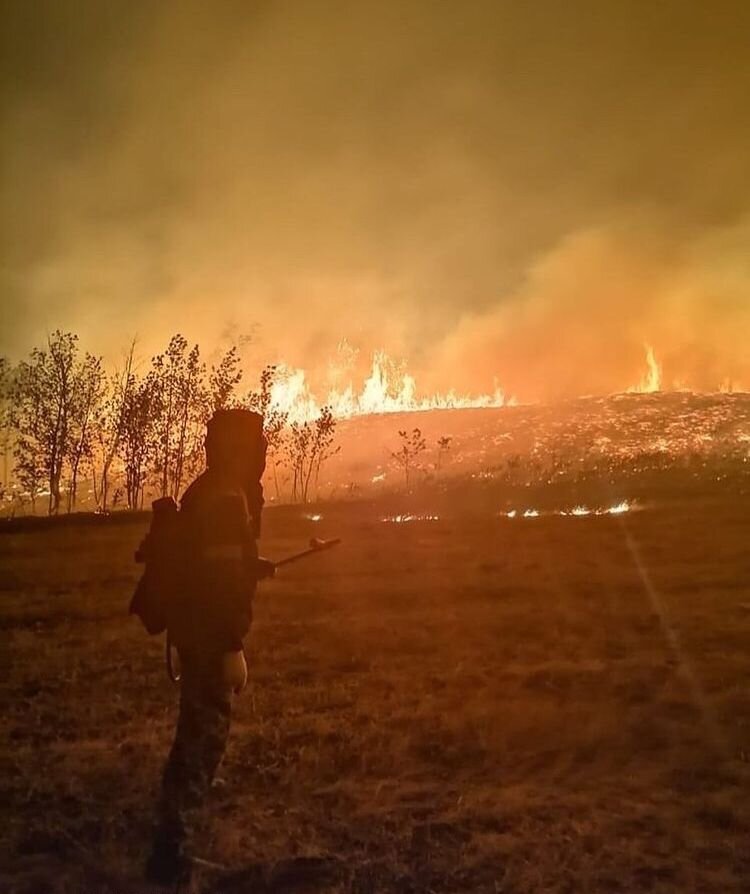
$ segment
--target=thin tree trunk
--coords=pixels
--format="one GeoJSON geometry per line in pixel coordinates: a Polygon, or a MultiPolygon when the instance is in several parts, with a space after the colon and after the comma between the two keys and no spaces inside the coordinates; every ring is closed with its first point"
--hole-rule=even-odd
{"type": "Polygon", "coordinates": [[[277,501],[280,499],[280,492],[278,478],[278,463],[274,462],[273,465],[273,477],[276,497],[277,501]]]}
{"type": "Polygon", "coordinates": [[[312,475],[315,458],[314,454],[310,459],[308,469],[306,475],[304,486],[303,502],[306,503],[308,502],[308,497],[310,480],[312,475]]]}
{"type": "Polygon", "coordinates": [[[71,512],[75,508],[77,499],[78,474],[80,463],[80,457],[77,457],[72,468],[70,489],[68,501],[68,512],[71,512]]]}
{"type": "Polygon", "coordinates": [[[177,454],[175,464],[175,473],[173,483],[173,491],[172,496],[176,499],[178,498],[183,474],[185,454],[186,437],[189,411],[188,404],[186,399],[181,423],[177,454]]]}

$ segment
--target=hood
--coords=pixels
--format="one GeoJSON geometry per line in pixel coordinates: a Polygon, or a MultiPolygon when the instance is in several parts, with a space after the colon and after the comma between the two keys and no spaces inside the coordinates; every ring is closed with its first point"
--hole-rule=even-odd
{"type": "Polygon", "coordinates": [[[207,424],[207,434],[205,444],[207,464],[211,472],[236,478],[245,489],[253,489],[259,482],[265,469],[266,451],[266,442],[263,432],[263,418],[261,414],[243,409],[224,409],[216,411],[207,424]]]}

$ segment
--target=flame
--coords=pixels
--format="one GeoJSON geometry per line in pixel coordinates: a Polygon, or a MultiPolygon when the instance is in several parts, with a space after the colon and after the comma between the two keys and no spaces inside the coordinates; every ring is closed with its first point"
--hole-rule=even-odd
{"type": "MultiPolygon", "coordinates": [[[[276,366],[275,376],[270,388],[270,409],[285,415],[290,423],[303,423],[316,419],[324,406],[329,408],[336,419],[346,419],[359,416],[450,409],[499,408],[518,405],[515,397],[507,397],[501,388],[497,387],[491,392],[475,395],[460,393],[452,390],[420,396],[415,378],[406,371],[405,364],[394,361],[385,351],[377,351],[372,357],[369,373],[359,388],[352,383],[351,376],[356,350],[343,341],[338,350],[344,359],[342,363],[332,362],[329,366],[329,388],[318,393],[311,387],[304,370],[281,363],[276,366]]],[[[653,394],[661,392],[664,386],[663,371],[652,346],[646,342],[644,346],[646,367],[639,382],[625,389],[626,394],[653,394]]],[[[737,381],[726,377],[718,388],[721,393],[733,393],[744,389],[737,381]]],[[[680,383],[674,382],[671,390],[680,390],[680,383]]],[[[383,480],[377,476],[372,482],[383,480]]]]}
{"type": "Polygon", "coordinates": [[[396,364],[383,352],[377,352],[373,357],[370,372],[359,391],[350,383],[344,388],[331,388],[322,401],[310,388],[304,370],[292,368],[282,364],[277,367],[275,379],[270,388],[270,409],[286,414],[291,422],[305,422],[318,417],[322,406],[329,406],[335,418],[347,418],[370,414],[399,413],[444,409],[501,407],[515,404],[514,399],[507,400],[503,391],[498,387],[491,393],[476,396],[460,394],[452,390],[423,397],[418,397],[416,380],[396,364]]]}
{"type": "Polygon", "coordinates": [[[645,344],[647,370],[643,377],[638,384],[627,389],[627,393],[649,394],[658,392],[662,390],[662,369],[656,358],[654,350],[651,345],[645,344]]]}
{"type": "Polygon", "coordinates": [[[748,390],[744,383],[729,377],[725,377],[720,384],[719,388],[719,392],[723,394],[734,394],[747,392],[748,390]]]}
{"type": "Polygon", "coordinates": [[[626,499],[618,503],[608,507],[593,509],[583,505],[577,505],[569,509],[550,510],[541,512],[532,508],[525,509],[520,515],[518,510],[514,508],[501,514],[512,520],[517,517],[528,518],[536,518],[541,516],[579,517],[613,515],[619,515],[629,512],[634,508],[634,504],[626,499]]]}
{"type": "MultiPolygon", "coordinates": [[[[328,373],[329,388],[318,391],[313,389],[304,370],[281,363],[276,366],[274,379],[271,384],[269,409],[284,415],[290,423],[303,423],[317,419],[323,407],[328,407],[336,419],[346,419],[358,416],[454,409],[497,408],[518,405],[515,397],[507,397],[501,388],[497,387],[491,392],[476,395],[461,393],[451,390],[421,396],[415,378],[407,372],[405,363],[395,361],[384,350],[373,353],[369,372],[359,388],[350,381],[357,351],[346,342],[342,342],[337,350],[343,362],[331,361],[328,373]]],[[[663,371],[652,345],[644,343],[646,367],[639,382],[625,389],[626,394],[653,394],[661,392],[664,386],[663,371]]],[[[731,393],[743,390],[738,382],[726,377],[718,388],[721,393],[731,393]]],[[[680,384],[675,381],[671,390],[680,390],[680,384]]],[[[376,475],[372,483],[384,480],[376,475]]],[[[480,478],[486,473],[475,473],[480,478]]]]}
{"type": "Polygon", "coordinates": [[[630,511],[631,507],[630,503],[627,501],[623,501],[605,510],[605,514],[616,515],[626,513],[630,511]]]}

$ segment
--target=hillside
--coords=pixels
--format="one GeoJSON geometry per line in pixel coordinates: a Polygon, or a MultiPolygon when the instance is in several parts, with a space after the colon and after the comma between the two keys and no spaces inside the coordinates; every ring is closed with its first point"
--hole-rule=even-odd
{"type": "Polygon", "coordinates": [[[400,472],[390,455],[399,445],[398,430],[419,427],[427,441],[427,449],[419,459],[423,471],[418,479],[432,481],[463,477],[495,482],[510,470],[536,484],[595,470],[617,473],[654,469],[741,467],[750,452],[750,394],[698,394],[678,392],[645,395],[625,394],[608,397],[587,397],[563,403],[496,408],[433,410],[416,413],[361,416],[340,422],[337,441],[341,451],[324,467],[320,489],[321,499],[350,492],[375,493],[402,487],[400,472]],[[451,437],[449,450],[438,463],[437,438],[451,437]]]}

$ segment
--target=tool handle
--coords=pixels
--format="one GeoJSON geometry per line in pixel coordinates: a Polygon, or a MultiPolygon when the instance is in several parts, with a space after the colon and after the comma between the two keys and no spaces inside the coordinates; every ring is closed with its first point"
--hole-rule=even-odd
{"type": "Polygon", "coordinates": [[[276,568],[295,562],[303,558],[326,550],[332,548],[341,542],[340,538],[331,539],[326,541],[314,538],[310,540],[311,545],[308,549],[284,558],[274,563],[276,568]]]}

